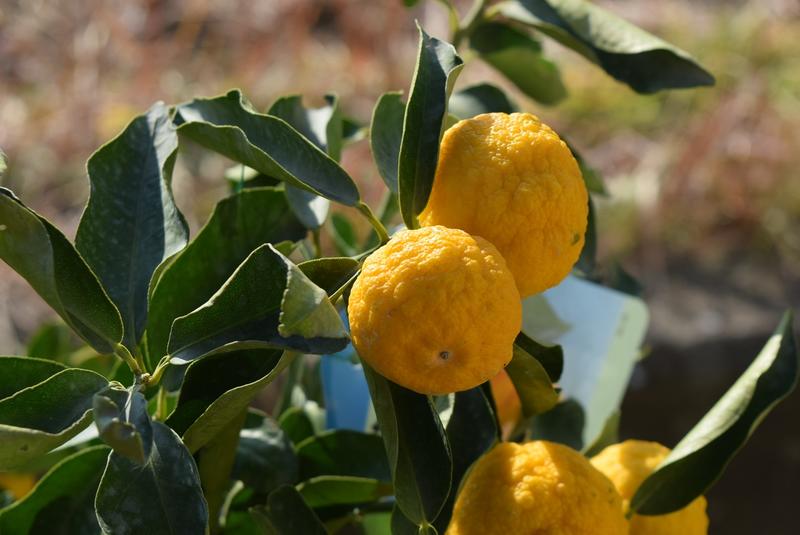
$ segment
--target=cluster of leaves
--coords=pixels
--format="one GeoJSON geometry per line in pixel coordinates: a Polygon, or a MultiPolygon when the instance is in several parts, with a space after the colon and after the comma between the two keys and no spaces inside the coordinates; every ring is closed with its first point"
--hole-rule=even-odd
{"type": "MultiPolygon", "coordinates": [[[[28,281],[67,326],[47,327],[32,340],[28,357],[0,356],[0,470],[48,471],[28,496],[0,510],[0,531],[17,535],[60,527],[62,533],[327,533],[349,525],[376,535],[387,522],[393,533],[442,533],[446,528],[461,479],[471,464],[500,438],[489,385],[433,399],[404,389],[364,366],[380,433],[320,430],[305,398],[325,403],[310,387],[300,388],[307,354],[331,354],[348,346],[348,335],[338,310],[365,257],[389,238],[385,227],[398,212],[406,226],[413,229],[430,193],[442,133],[452,120],[490,111],[512,112],[518,108],[499,88],[484,83],[452,93],[463,63],[454,46],[429,36],[420,28],[419,57],[406,102],[399,93],[386,93],[377,102],[368,134],[376,165],[389,191],[376,217],[339,161],[343,147],[364,137],[365,129],[344,115],[333,95],[322,108],[306,108],[297,95],[279,99],[262,115],[237,92],[169,107],[158,103],[92,156],[87,165],[92,192],[73,243],[7,189],[0,189],[0,257],[28,281]],[[185,142],[198,144],[238,163],[226,177],[232,189],[192,240],[169,187],[178,149],[185,142]],[[281,375],[286,377],[283,397],[272,417],[248,407],[257,393],[281,375]],[[366,243],[359,244],[346,217],[328,214],[331,201],[358,210],[375,228],[366,243]],[[327,227],[343,256],[321,257],[320,232],[327,227]],[[72,348],[66,328],[82,339],[86,346],[72,348]]],[[[453,42],[468,41],[470,47],[534,99],[553,103],[564,94],[554,66],[544,58],[531,29],[571,47],[641,92],[709,83],[711,78],[684,53],[584,1],[518,1],[487,5],[480,1],[463,22],[456,19],[453,42]]],[[[631,506],[642,514],[657,514],[678,509],[708,488],[767,411],[793,388],[799,367],[788,315],[753,365],[642,486],[631,506]]],[[[568,441],[569,403],[560,402],[556,386],[563,364],[562,348],[542,346],[520,332],[508,371],[522,401],[524,421],[515,435],[529,438],[532,418],[549,439],[568,441]]],[[[589,276],[594,268],[592,235],[579,268],[589,276]]],[[[602,194],[601,182],[584,167],[590,189],[602,194]]]]}

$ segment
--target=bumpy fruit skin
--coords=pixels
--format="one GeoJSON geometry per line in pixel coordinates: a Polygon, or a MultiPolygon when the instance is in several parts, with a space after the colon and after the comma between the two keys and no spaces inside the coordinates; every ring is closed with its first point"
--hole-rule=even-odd
{"type": "Polygon", "coordinates": [[[472,466],[457,498],[451,522],[445,535],[528,535],[626,535],[629,529],[623,514],[621,499],[611,482],[591,465],[580,453],[566,446],[544,441],[534,441],[522,444],[504,442],[496,446],[472,466]]]}
{"type": "Polygon", "coordinates": [[[554,131],[533,115],[525,113],[490,113],[463,120],[447,130],[443,138],[433,188],[427,205],[419,217],[421,225],[442,225],[463,230],[486,239],[496,246],[505,259],[515,277],[520,294],[524,297],[543,291],[557,284],[569,274],[583,247],[588,215],[588,194],[577,163],[570,150],[554,131]]]}
{"type": "MultiPolygon", "coordinates": [[[[660,463],[668,454],[670,450],[662,445],[655,442],[630,440],[607,447],[591,460],[592,464],[612,481],[623,498],[626,511],[632,497],[641,483],[660,463]]],[[[707,535],[709,522],[706,510],[706,498],[699,497],[683,509],[666,515],[650,516],[634,515],[630,522],[630,535],[707,535]]]]}
{"type": "Polygon", "coordinates": [[[521,327],[521,302],[514,280],[503,259],[493,245],[481,238],[472,236],[460,230],[434,226],[421,229],[397,232],[389,242],[366,260],[350,294],[348,310],[352,341],[360,357],[382,375],[402,386],[423,394],[440,394],[465,390],[479,385],[498,373],[512,357],[513,342],[521,327]]]}

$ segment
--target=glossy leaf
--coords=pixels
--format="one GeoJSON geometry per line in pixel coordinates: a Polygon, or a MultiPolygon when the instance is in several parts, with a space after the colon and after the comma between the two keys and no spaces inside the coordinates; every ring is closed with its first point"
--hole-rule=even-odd
{"type": "Polygon", "coordinates": [[[420,40],[418,58],[403,121],[403,129],[398,162],[398,186],[400,210],[406,226],[412,229],[418,227],[417,215],[424,209],[431,191],[438,160],[439,144],[446,125],[448,101],[457,77],[463,67],[463,62],[452,45],[430,36],[419,26],[420,40]]]}
{"type": "Polygon", "coordinates": [[[151,290],[150,307],[147,340],[151,362],[151,369],[166,352],[170,328],[174,319],[191,312],[207,301],[224,283],[253,250],[266,243],[276,244],[285,240],[296,241],[303,238],[306,232],[299,220],[292,213],[282,192],[272,188],[257,188],[245,190],[220,201],[206,224],[186,248],[177,255],[163,272],[151,290]]]}
{"type": "Polygon", "coordinates": [[[297,264],[301,271],[315,284],[323,289],[330,295],[335,292],[352,278],[359,269],[360,265],[358,261],[352,258],[346,257],[325,257],[304,262],[297,264]]]}
{"type": "Polygon", "coordinates": [[[251,512],[259,516],[267,523],[266,532],[272,535],[327,535],[325,527],[314,512],[304,501],[302,497],[293,486],[285,485],[270,493],[266,507],[262,506],[251,509],[251,512]]]}
{"type": "Polygon", "coordinates": [[[391,469],[397,503],[404,515],[417,525],[430,524],[438,515],[450,493],[453,462],[449,445],[444,430],[430,398],[406,389],[389,381],[370,368],[366,363],[362,362],[391,469]]]}
{"type": "Polygon", "coordinates": [[[153,422],[153,448],[147,463],[143,466],[112,452],[99,486],[95,503],[98,520],[104,532],[119,534],[138,534],[142,533],[183,535],[206,532],[208,525],[208,508],[201,489],[198,471],[193,458],[176,434],[161,422],[153,422]]]}
{"type": "Polygon", "coordinates": [[[382,481],[391,481],[391,474],[382,440],[379,436],[345,429],[325,431],[304,441],[296,446],[300,469],[300,480],[306,480],[318,476],[329,475],[350,476],[376,479],[382,481]]]}
{"type": "Polygon", "coordinates": [[[112,385],[95,395],[93,401],[93,414],[100,436],[116,453],[137,463],[143,465],[149,457],[153,440],[150,416],[148,412],[147,401],[137,385],[126,389],[120,385],[112,385]]]}
{"type": "Polygon", "coordinates": [[[525,348],[531,349],[530,343],[525,345],[515,344],[512,359],[505,368],[520,398],[523,416],[527,418],[550,410],[558,401],[558,394],[546,369],[538,359],[525,348]]]}
{"type": "Polygon", "coordinates": [[[562,82],[558,66],[543,56],[541,44],[530,36],[504,23],[493,22],[483,24],[477,27],[470,36],[470,46],[479,53],[479,57],[496,69],[528,96],[541,103],[550,105],[558,103],[568,94],[562,82]]]}
{"type": "Polygon", "coordinates": [[[584,0],[511,0],[502,2],[492,9],[508,19],[531,26],[600,65],[607,73],[641,93],[651,93],[664,89],[680,88],[713,85],[715,79],[686,52],[637,27],[598,5],[584,0]]]}
{"type": "Polygon", "coordinates": [[[0,400],[13,395],[23,389],[31,387],[46,380],[52,376],[66,369],[64,365],[51,360],[18,356],[0,356],[0,400]]]}
{"type": "Polygon", "coordinates": [[[489,83],[480,83],[462,89],[451,95],[449,102],[449,112],[459,118],[464,119],[470,118],[480,114],[493,112],[510,113],[519,111],[517,104],[510,99],[503,90],[489,83]]]}
{"type": "Polygon", "coordinates": [[[382,497],[392,495],[392,488],[390,484],[374,479],[349,476],[319,476],[306,481],[298,485],[297,489],[307,504],[313,508],[341,505],[354,505],[370,503],[382,497]]]}
{"type": "Polygon", "coordinates": [[[45,380],[0,400],[0,469],[6,469],[21,465],[64,443],[85,428],[91,421],[92,396],[108,385],[108,381],[97,373],[79,369],[65,369],[45,380]]]}
{"type": "Polygon", "coordinates": [[[792,391],[797,384],[800,367],[800,356],[793,330],[793,314],[787,311],[772,336],[750,366],[713,407],[678,444],[650,476],[640,486],[631,500],[631,510],[637,514],[654,515],[665,514],[682,508],[707,491],[720,476],[727,465],[772,408],[792,391]]]}
{"type": "Polygon", "coordinates": [[[93,535],[101,533],[94,510],[94,497],[110,451],[107,446],[94,446],[82,450],[64,459],[47,472],[32,491],[19,501],[0,511],[0,532],[4,535],[35,535],[39,533],[58,535],[93,535]]]}
{"type": "Polygon", "coordinates": [[[196,310],[175,320],[171,331],[168,348],[172,363],[181,364],[215,352],[252,348],[291,349],[311,353],[331,353],[342,349],[348,344],[348,335],[337,312],[324,290],[313,284],[301,270],[269,243],[254,250],[236,270],[214,296],[196,310]]]}
{"type": "Polygon", "coordinates": [[[62,318],[75,332],[101,353],[113,353],[115,345],[122,340],[123,330],[120,314],[105,292],[97,278],[66,237],[52,225],[27,207],[8,189],[0,188],[0,257],[13,269],[29,282],[33,288],[62,318]]]}
{"type": "Polygon", "coordinates": [[[87,165],[90,182],[90,197],[77,231],[76,246],[103,284],[122,315],[126,347],[135,348],[146,327],[148,289],[151,277],[159,264],[183,248],[188,240],[188,226],[173,200],[170,184],[178,146],[178,138],[167,107],[162,103],[157,103],[147,113],[134,119],[119,136],[102,147],[90,157],[87,165]]]}
{"type": "Polygon", "coordinates": [[[248,406],[257,393],[278,376],[294,357],[291,353],[282,354],[281,350],[265,350],[261,349],[224,353],[200,360],[190,365],[185,376],[176,408],[165,422],[181,435],[189,450],[194,452],[207,443],[232,419],[244,408],[248,406]]]}
{"type": "Polygon", "coordinates": [[[352,207],[359,202],[359,193],[354,183],[347,173],[331,158],[280,118],[256,113],[246,104],[239,90],[233,90],[223,96],[209,99],[196,99],[191,102],[178,106],[175,120],[179,127],[179,132],[207,148],[269,176],[277,178],[291,185],[352,207]]]}
{"type": "Polygon", "coordinates": [[[405,111],[405,105],[402,101],[402,92],[389,92],[382,95],[377,102],[373,112],[370,130],[370,145],[374,160],[380,175],[389,189],[394,193],[398,193],[398,169],[405,111]]]}
{"type": "Polygon", "coordinates": [[[284,484],[295,484],[299,477],[299,467],[298,460],[291,443],[285,433],[271,419],[265,419],[260,427],[253,429],[244,429],[240,432],[238,445],[233,473],[233,477],[260,492],[268,493],[284,484]]]}

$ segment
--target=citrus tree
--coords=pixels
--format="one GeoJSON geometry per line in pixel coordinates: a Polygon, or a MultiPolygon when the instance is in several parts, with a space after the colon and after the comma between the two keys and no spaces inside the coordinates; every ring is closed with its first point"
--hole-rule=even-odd
{"type": "Polygon", "coordinates": [[[595,443],[577,447],[570,442],[568,416],[557,385],[567,354],[521,333],[522,299],[556,285],[570,273],[599,282],[592,195],[605,195],[601,180],[556,133],[488,82],[453,91],[465,56],[489,64],[532,100],[553,105],[566,95],[557,66],[544,56],[540,39],[554,39],[640,93],[713,84],[713,78],[685,52],[585,0],[478,0],[464,18],[445,0],[451,26],[450,43],[419,30],[418,58],[408,92],[380,96],[368,127],[348,117],[334,95],[320,108],[307,108],[299,96],[280,97],[268,110],[256,110],[239,91],[170,106],[158,102],[92,155],[87,165],[91,191],[74,243],[8,189],[0,189],[0,255],[55,311],[64,323],[44,326],[30,341],[28,356],[0,356],[0,484],[6,487],[0,521],[2,534],[67,533],[229,534],[414,533],[706,533],[708,523],[703,496],[770,409],[793,389],[798,377],[798,358],[789,311],[750,367],[673,449],[637,440],[618,444],[613,420],[595,443]],[[320,429],[319,360],[352,344],[361,360],[377,424],[370,430],[320,429]],[[225,176],[231,194],[219,201],[201,230],[193,238],[170,190],[178,150],[190,142],[236,163],[225,176]],[[370,208],[340,161],[344,149],[367,138],[386,191],[378,209],[370,208]],[[489,382],[505,368],[520,405],[505,433],[500,431],[501,408],[489,382]],[[281,393],[270,415],[251,407],[255,395],[279,378],[281,393]],[[347,213],[365,218],[373,230],[365,242],[357,240],[347,213]],[[329,232],[338,254],[326,257],[321,234],[329,232]],[[547,421],[547,440],[531,440],[547,421]],[[328,217],[332,202],[343,208],[328,217]]]}

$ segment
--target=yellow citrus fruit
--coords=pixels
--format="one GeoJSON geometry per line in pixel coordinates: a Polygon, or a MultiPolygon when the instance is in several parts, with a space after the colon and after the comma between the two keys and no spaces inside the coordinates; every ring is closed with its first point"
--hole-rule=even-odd
{"type": "Polygon", "coordinates": [[[445,132],[441,145],[439,160],[429,201],[419,218],[421,225],[442,225],[463,230],[486,239],[497,247],[514,275],[521,295],[525,297],[542,291],[557,284],[569,274],[583,247],[588,215],[588,194],[577,163],[570,150],[554,131],[533,115],[526,113],[488,113],[461,121],[445,132]]]}
{"type": "Polygon", "coordinates": [[[507,371],[503,370],[491,379],[490,383],[496,406],[498,418],[504,437],[508,437],[513,430],[520,418],[521,412],[521,402],[516,390],[507,371]]]}
{"type": "MultiPolygon", "coordinates": [[[[591,460],[592,464],[612,481],[623,498],[626,511],[630,500],[641,483],[661,462],[668,454],[670,450],[659,443],[634,440],[630,440],[607,447],[591,460]]],[[[633,515],[630,524],[630,535],[707,535],[709,522],[706,510],[706,501],[704,497],[699,497],[683,509],[666,515],[651,516],[633,515]]]]}
{"type": "Polygon", "coordinates": [[[423,394],[439,394],[465,390],[479,385],[498,373],[512,357],[513,343],[521,327],[521,301],[513,279],[502,257],[492,244],[479,237],[474,237],[461,230],[434,226],[421,229],[398,232],[386,245],[368,257],[351,291],[348,308],[352,341],[360,357],[382,375],[402,386],[423,394]]]}
{"type": "Polygon", "coordinates": [[[566,446],[545,441],[534,441],[523,444],[504,442],[496,446],[474,464],[469,471],[457,497],[451,523],[445,535],[501,535],[524,534],[551,535],[624,535],[629,531],[624,517],[621,499],[611,482],[591,465],[580,453],[566,446]]]}
{"type": "Polygon", "coordinates": [[[36,479],[33,475],[16,473],[0,473],[0,489],[4,489],[10,492],[14,499],[18,500],[24,497],[36,484],[36,479]]]}

